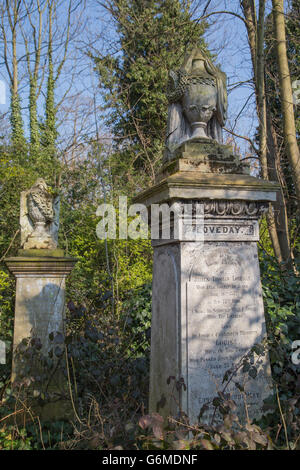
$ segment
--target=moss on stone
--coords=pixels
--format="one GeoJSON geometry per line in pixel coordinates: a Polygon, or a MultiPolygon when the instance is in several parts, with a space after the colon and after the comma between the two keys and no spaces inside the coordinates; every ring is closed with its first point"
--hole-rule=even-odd
{"type": "Polygon", "coordinates": [[[19,249],[18,252],[18,256],[25,257],[33,257],[37,258],[50,257],[60,258],[64,257],[64,250],[57,248],[55,249],[19,249]]]}

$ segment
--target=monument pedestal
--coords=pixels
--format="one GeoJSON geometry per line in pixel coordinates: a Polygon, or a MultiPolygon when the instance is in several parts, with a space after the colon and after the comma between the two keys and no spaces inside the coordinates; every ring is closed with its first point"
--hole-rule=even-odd
{"type": "Polygon", "coordinates": [[[37,397],[31,404],[36,412],[44,419],[61,419],[70,414],[69,397],[66,381],[56,365],[60,356],[55,354],[55,347],[61,348],[64,356],[64,316],[65,294],[65,280],[74,266],[76,260],[64,257],[62,250],[19,250],[19,256],[4,260],[10,271],[16,277],[16,294],[13,351],[12,384],[21,384],[27,379],[33,377],[32,390],[37,397]],[[52,365],[49,369],[47,376],[43,379],[43,367],[36,358],[37,354],[51,361],[52,365]],[[31,353],[25,346],[31,347],[30,340],[35,339],[36,352],[31,348],[31,353]],[[57,343],[53,342],[52,334],[58,339],[57,343]],[[40,382],[33,376],[39,376],[40,382]],[[37,339],[39,342],[36,348],[37,339]]]}
{"type": "Polygon", "coordinates": [[[187,171],[180,171],[181,161],[174,161],[171,166],[171,173],[164,177],[160,175],[155,186],[140,194],[134,201],[147,205],[149,212],[152,204],[166,204],[178,214],[172,219],[171,236],[165,240],[162,233],[158,239],[152,241],[154,250],[150,387],[149,411],[159,413],[165,417],[177,415],[180,411],[187,414],[191,423],[196,423],[202,405],[209,404],[208,410],[202,421],[209,421],[214,411],[212,400],[225,389],[236,403],[238,414],[244,419],[246,406],[250,418],[259,417],[264,400],[271,392],[271,375],[268,356],[254,354],[249,362],[242,360],[255,344],[262,341],[266,330],[257,249],[259,237],[258,219],[276,198],[277,185],[243,174],[228,174],[204,173],[201,164],[198,171],[194,161],[187,171]],[[243,365],[228,384],[222,380],[226,372],[235,368],[238,364],[243,365]],[[191,209],[188,218],[182,216],[182,209],[187,203],[191,209]]]}

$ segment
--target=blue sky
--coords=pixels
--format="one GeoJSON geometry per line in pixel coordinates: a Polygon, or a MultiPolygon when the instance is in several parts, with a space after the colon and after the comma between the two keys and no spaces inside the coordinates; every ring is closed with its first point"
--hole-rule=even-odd
{"type": "MultiPolygon", "coordinates": [[[[97,78],[93,70],[93,65],[86,55],[87,44],[94,42],[95,49],[103,49],[115,36],[113,26],[106,11],[100,6],[96,0],[90,0],[86,2],[82,0],[76,12],[75,24],[79,19],[80,25],[79,31],[75,34],[70,47],[70,54],[57,88],[57,97],[60,98],[69,89],[68,97],[59,115],[61,122],[60,132],[62,140],[72,140],[72,134],[77,125],[76,132],[86,136],[91,135],[95,131],[94,96],[97,105],[101,104],[101,97],[97,88],[97,78]]],[[[229,102],[227,127],[236,133],[249,137],[253,137],[257,124],[252,84],[248,82],[252,76],[252,69],[245,26],[241,20],[229,14],[212,15],[209,19],[213,24],[206,34],[206,38],[210,51],[218,55],[218,62],[228,78],[229,102]]],[[[212,0],[206,13],[225,10],[240,13],[239,0],[212,0]]],[[[63,27],[66,17],[66,11],[67,0],[62,0],[59,8],[58,25],[63,27]]],[[[244,139],[235,139],[244,154],[250,146],[244,139]]],[[[195,16],[200,15],[207,0],[200,0],[195,16]]],[[[6,87],[7,100],[5,105],[0,103],[0,112],[6,112],[8,108],[8,87],[6,87]]],[[[98,123],[100,134],[108,134],[100,119],[98,123]]],[[[2,80],[7,81],[5,69],[1,66],[0,72],[2,80]]],[[[42,94],[39,103],[39,114],[43,114],[43,99],[42,94]]],[[[22,101],[23,109],[26,117],[27,98],[22,101]]],[[[24,81],[21,85],[26,87],[26,74],[23,69],[24,81]]],[[[270,2],[267,2],[267,9],[270,10],[270,2]]]]}

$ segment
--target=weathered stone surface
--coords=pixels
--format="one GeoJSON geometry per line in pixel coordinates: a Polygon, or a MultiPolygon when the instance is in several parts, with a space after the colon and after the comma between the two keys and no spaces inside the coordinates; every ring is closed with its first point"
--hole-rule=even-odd
{"type": "MultiPolygon", "coordinates": [[[[186,173],[178,172],[139,196],[135,201],[144,202],[150,208],[151,203],[165,203],[173,207],[176,215],[171,223],[170,238],[153,240],[154,254],[153,279],[153,309],[151,351],[150,397],[150,410],[161,413],[165,417],[182,410],[195,422],[202,405],[216,396],[217,389],[222,389],[222,380],[226,371],[240,360],[256,343],[262,340],[265,330],[265,326],[256,243],[259,238],[258,219],[268,209],[268,201],[275,200],[277,185],[244,175],[226,175],[186,173]],[[192,206],[190,219],[182,217],[182,207],[192,206]],[[178,391],[172,378],[183,379],[187,388],[181,386],[178,391]],[[180,227],[180,236],[175,238],[173,227],[176,220],[180,227]],[[192,189],[193,197],[189,197],[188,189],[192,189]],[[199,237],[195,237],[195,231],[199,231],[199,237]]],[[[244,415],[244,397],[249,405],[249,414],[252,419],[260,414],[264,398],[271,393],[270,382],[270,369],[267,355],[259,360],[257,378],[253,379],[244,373],[233,380],[240,383],[247,379],[244,396],[232,382],[228,389],[237,404],[240,416],[244,415]]],[[[163,229],[163,219],[159,228],[163,229]]]]}
{"type": "MultiPolygon", "coordinates": [[[[53,345],[49,335],[53,333],[62,335],[60,342],[64,348],[64,334],[65,280],[74,266],[76,260],[62,257],[29,256],[23,257],[7,258],[5,261],[9,269],[16,278],[16,296],[14,330],[13,351],[12,382],[16,387],[20,387],[26,377],[30,378],[45,372],[42,366],[34,355],[27,358],[19,348],[23,340],[34,339],[40,341],[39,355],[50,358],[48,354],[53,345]]],[[[32,389],[22,391],[22,397],[42,419],[64,419],[72,415],[71,403],[68,398],[69,393],[66,381],[60,369],[56,369],[54,364],[53,370],[49,370],[45,383],[39,385],[33,381],[33,386],[39,393],[46,388],[49,399],[42,404],[31,396],[32,389]]],[[[20,392],[15,395],[19,396],[20,392]]]]}
{"type": "Polygon", "coordinates": [[[154,252],[153,283],[153,291],[155,294],[152,300],[152,308],[153,314],[151,332],[151,355],[150,378],[150,401],[149,406],[151,411],[158,412],[166,417],[169,415],[176,415],[178,410],[178,393],[174,387],[174,380],[169,385],[167,382],[170,376],[178,377],[181,373],[180,354],[181,347],[180,340],[180,307],[179,303],[180,295],[180,253],[177,245],[173,245],[166,248],[162,247],[158,247],[154,252]]]}
{"type": "MultiPolygon", "coordinates": [[[[269,201],[275,200],[278,185],[245,175],[205,174],[194,171],[184,172],[178,171],[139,195],[134,201],[146,204],[151,212],[151,204],[161,204],[166,202],[169,207],[174,205],[182,235],[176,238],[171,229],[169,239],[153,239],[154,255],[153,278],[153,309],[151,351],[150,397],[150,410],[161,413],[165,418],[183,409],[194,423],[203,404],[216,396],[217,389],[222,388],[222,380],[226,371],[243,357],[256,343],[262,340],[265,330],[265,326],[256,243],[259,237],[258,218],[267,210],[269,201]],[[181,208],[187,204],[192,204],[192,215],[190,220],[181,218],[181,208]],[[187,388],[181,387],[177,390],[174,379],[167,381],[169,377],[182,378],[187,388]],[[202,218],[197,216],[196,204],[202,206],[202,218]],[[197,230],[199,237],[194,237],[197,230]]],[[[231,383],[228,389],[238,406],[238,413],[243,416],[245,397],[249,406],[249,414],[251,418],[259,416],[265,397],[271,393],[270,382],[270,369],[267,355],[260,362],[257,379],[253,379],[247,375],[237,376],[234,381],[240,382],[247,378],[244,395],[231,383]]]]}
{"type": "MultiPolygon", "coordinates": [[[[189,276],[183,276],[181,284],[185,284],[186,300],[182,306],[182,314],[186,321],[186,331],[185,338],[187,354],[186,361],[186,382],[188,386],[187,400],[190,418],[195,422],[202,405],[217,395],[217,391],[222,391],[224,386],[222,382],[225,372],[240,361],[243,355],[247,354],[254,344],[262,341],[266,331],[256,243],[226,243],[211,242],[201,245],[201,263],[190,259],[195,256],[195,247],[185,244],[182,248],[182,270],[189,276]]],[[[238,373],[226,389],[238,406],[239,414],[245,417],[244,396],[235,385],[235,381],[244,386],[249,416],[252,418],[260,416],[263,401],[271,392],[271,373],[267,356],[257,358],[258,375],[254,380],[245,373],[238,373]]]]}
{"type": "MultiPolygon", "coordinates": [[[[278,184],[248,175],[249,169],[233,152],[231,146],[222,145],[222,128],[225,124],[227,105],[226,76],[197,48],[185,57],[184,65],[177,72],[171,72],[167,94],[169,103],[166,145],[163,166],[153,186],[139,194],[133,201],[146,205],[151,225],[152,242],[154,249],[150,389],[150,411],[159,413],[166,417],[183,410],[195,424],[202,406],[216,397],[218,391],[224,391],[223,378],[226,372],[239,364],[256,343],[260,343],[265,333],[265,325],[256,242],[259,238],[258,218],[268,209],[269,203],[276,200],[276,192],[281,188],[278,184]],[[190,206],[188,217],[183,215],[182,207],[190,206]]],[[[270,382],[271,375],[268,356],[253,356],[251,375],[237,372],[226,388],[236,403],[241,417],[245,417],[245,405],[251,418],[260,416],[264,398],[271,393],[270,382]]]]}
{"type": "MultiPolygon", "coordinates": [[[[17,258],[8,258],[5,260],[8,267],[17,279],[16,288],[15,322],[14,327],[14,340],[13,349],[16,350],[18,346],[24,338],[35,337],[40,338],[42,345],[42,352],[48,355],[49,343],[49,334],[52,332],[64,332],[65,279],[70,273],[75,263],[75,259],[65,258],[17,258]]],[[[13,381],[17,375],[17,364],[13,364],[13,381]]]]}
{"type": "Polygon", "coordinates": [[[180,159],[172,161],[167,165],[165,165],[161,171],[157,176],[156,181],[157,182],[161,181],[167,177],[179,171],[193,171],[202,173],[206,173],[213,172],[219,174],[249,174],[249,167],[242,164],[243,163],[235,160],[226,162],[219,160],[216,161],[209,158],[203,159],[180,158],[180,159]]]}
{"type": "Polygon", "coordinates": [[[161,240],[156,245],[160,243],[166,243],[170,240],[193,241],[259,241],[259,233],[258,218],[268,210],[268,204],[261,202],[250,202],[235,200],[231,201],[189,200],[182,202],[177,201],[168,204],[166,203],[156,206],[151,206],[149,213],[151,221],[151,236],[152,240],[161,240]]]}
{"type": "Polygon", "coordinates": [[[259,230],[258,221],[252,220],[213,219],[205,219],[196,225],[193,220],[184,222],[182,240],[188,241],[189,240],[196,240],[201,238],[205,241],[259,241],[259,230]]]}
{"type": "Polygon", "coordinates": [[[189,141],[192,139],[206,139],[206,141],[215,140],[222,144],[222,128],[225,123],[227,111],[227,100],[226,75],[217,67],[212,62],[199,48],[194,48],[193,51],[185,56],[184,63],[178,71],[170,71],[167,93],[167,97],[169,102],[166,145],[166,151],[165,158],[171,159],[178,146],[183,142],[189,141]]]}
{"type": "Polygon", "coordinates": [[[50,332],[60,332],[64,333],[63,322],[63,317],[65,293],[65,282],[64,278],[32,277],[19,277],[17,282],[16,297],[16,309],[14,335],[14,348],[15,350],[23,338],[34,336],[41,340],[43,353],[48,355],[49,343],[50,343],[49,336],[50,332]]]}
{"type": "Polygon", "coordinates": [[[50,250],[51,249],[26,249],[28,250],[23,249],[19,249],[18,252],[18,256],[23,257],[33,257],[37,258],[42,257],[46,257],[63,258],[64,256],[64,250],[58,248],[50,250]]]}
{"type": "Polygon", "coordinates": [[[21,192],[20,211],[21,243],[22,248],[27,249],[56,249],[58,240],[59,217],[60,201],[59,196],[53,196],[43,179],[39,178],[29,191],[21,192]]]}
{"type": "Polygon", "coordinates": [[[250,170],[248,160],[242,162],[234,152],[230,145],[222,145],[212,140],[202,139],[194,139],[180,145],[172,155],[172,159],[168,159],[167,163],[160,170],[156,177],[156,183],[177,172],[184,172],[189,171],[206,173],[229,174],[249,174],[250,170]]]}
{"type": "Polygon", "coordinates": [[[24,257],[18,256],[20,257],[14,257],[6,258],[5,261],[9,269],[16,278],[23,277],[32,277],[37,278],[42,277],[65,277],[70,274],[76,261],[74,258],[60,257],[56,257],[48,256],[50,257],[40,256],[41,257],[34,256],[24,257]]]}
{"type": "MultiPolygon", "coordinates": [[[[256,243],[250,242],[184,242],[154,246],[152,339],[151,348],[150,409],[166,416],[176,414],[180,408],[188,414],[192,422],[197,422],[197,417],[203,404],[213,399],[223,388],[222,382],[225,372],[241,360],[242,356],[248,352],[254,344],[261,341],[265,333],[265,324],[256,243]],[[174,380],[167,382],[169,376],[184,379],[187,389],[176,390],[174,380]]],[[[244,374],[237,375],[233,381],[244,385],[250,418],[260,415],[263,400],[271,393],[270,382],[270,369],[267,356],[258,359],[258,375],[255,380],[244,374]]],[[[239,415],[244,416],[244,397],[232,382],[226,391],[231,393],[238,406],[239,415]]]]}
{"type": "Polygon", "coordinates": [[[209,201],[224,200],[262,201],[267,202],[276,201],[276,193],[280,186],[276,183],[263,180],[248,175],[228,174],[219,174],[185,171],[180,171],[173,174],[146,190],[142,192],[134,198],[134,202],[144,203],[148,208],[152,204],[159,204],[176,200],[196,200],[205,199],[209,201]]]}
{"type": "MultiPolygon", "coordinates": [[[[259,201],[226,200],[207,200],[203,202],[204,206],[203,213],[206,218],[215,217],[224,219],[228,217],[241,219],[245,218],[248,220],[253,219],[257,219],[264,215],[268,212],[269,207],[268,203],[259,201]]],[[[196,202],[197,205],[199,202],[196,202]]]]}

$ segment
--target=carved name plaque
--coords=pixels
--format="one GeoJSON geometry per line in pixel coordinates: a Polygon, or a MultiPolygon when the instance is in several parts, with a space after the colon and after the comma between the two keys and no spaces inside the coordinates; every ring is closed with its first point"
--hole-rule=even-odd
{"type": "Polygon", "coordinates": [[[178,218],[174,232],[174,224],[164,224],[160,226],[154,225],[156,232],[152,232],[153,246],[163,243],[168,243],[171,238],[171,240],[190,241],[198,241],[205,242],[214,241],[218,242],[223,241],[259,241],[259,225],[257,220],[250,220],[214,219],[206,219],[199,217],[195,218],[178,218]],[[157,233],[157,240],[155,240],[154,233],[157,233]]]}
{"type": "Polygon", "coordinates": [[[197,238],[206,241],[259,241],[259,228],[257,220],[234,220],[226,219],[222,220],[214,219],[205,219],[197,223],[190,221],[184,221],[183,238],[184,240],[195,239],[197,238]]]}
{"type": "MultiPolygon", "coordinates": [[[[243,356],[257,343],[261,342],[265,333],[265,324],[256,243],[209,243],[203,245],[203,251],[196,270],[193,274],[192,279],[186,283],[187,295],[187,338],[188,404],[189,414],[192,422],[197,422],[197,417],[202,406],[217,396],[217,390],[222,391],[226,382],[222,384],[225,372],[240,361],[243,356]]],[[[227,386],[226,391],[237,404],[239,414],[243,415],[246,403],[250,417],[259,415],[263,401],[270,393],[270,369],[267,356],[255,357],[255,363],[258,373],[255,379],[251,378],[248,373],[239,372],[227,386]],[[236,387],[235,382],[245,387],[245,394],[236,387]]],[[[213,406],[205,416],[207,420],[212,416],[213,406]]]]}

